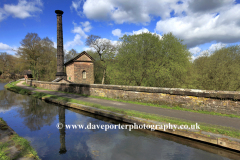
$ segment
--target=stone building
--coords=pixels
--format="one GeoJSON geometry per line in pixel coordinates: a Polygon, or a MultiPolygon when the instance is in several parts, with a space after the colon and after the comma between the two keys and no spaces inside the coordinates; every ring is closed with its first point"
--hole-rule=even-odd
{"type": "Polygon", "coordinates": [[[93,84],[94,84],[94,62],[93,64],[94,59],[88,54],[84,51],[83,52],[79,54],[75,57],[70,60],[64,64],[66,68],[67,78],[68,81],[75,83],[93,84]]]}
{"type": "Polygon", "coordinates": [[[25,70],[21,73],[23,74],[25,79],[32,78],[33,78],[31,70],[25,70]]]}

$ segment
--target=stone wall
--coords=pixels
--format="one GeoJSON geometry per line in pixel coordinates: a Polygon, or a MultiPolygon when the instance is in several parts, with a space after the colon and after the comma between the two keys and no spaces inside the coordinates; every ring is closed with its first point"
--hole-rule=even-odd
{"type": "Polygon", "coordinates": [[[74,63],[69,64],[68,66],[66,66],[67,80],[72,81],[70,82],[74,82],[74,63]]]}
{"type": "Polygon", "coordinates": [[[74,62],[74,82],[76,83],[93,84],[94,82],[94,67],[92,62],[74,62]],[[86,77],[84,80],[83,75],[83,71],[87,72],[86,73],[86,77]]]}
{"type": "Polygon", "coordinates": [[[47,89],[75,93],[97,96],[128,100],[144,102],[152,103],[171,106],[172,107],[177,106],[190,109],[197,110],[212,111],[221,113],[232,114],[240,115],[240,92],[230,91],[224,91],[202,90],[191,89],[171,88],[145,87],[135,86],[108,85],[94,84],[72,84],[60,83],[37,81],[28,81],[28,84],[47,89]]]}

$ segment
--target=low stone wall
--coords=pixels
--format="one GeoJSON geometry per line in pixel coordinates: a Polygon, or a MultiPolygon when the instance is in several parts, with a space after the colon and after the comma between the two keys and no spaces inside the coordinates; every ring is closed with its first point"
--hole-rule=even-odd
{"type": "Polygon", "coordinates": [[[221,113],[232,114],[240,115],[240,92],[230,91],[224,91],[202,90],[191,89],[171,88],[145,87],[139,86],[127,86],[117,85],[85,84],[71,84],[50,82],[36,81],[28,81],[27,84],[31,85],[46,89],[68,92],[72,93],[76,93],[88,95],[105,97],[119,99],[136,101],[152,103],[163,105],[173,106],[177,106],[190,109],[197,110],[212,111],[221,113]]]}

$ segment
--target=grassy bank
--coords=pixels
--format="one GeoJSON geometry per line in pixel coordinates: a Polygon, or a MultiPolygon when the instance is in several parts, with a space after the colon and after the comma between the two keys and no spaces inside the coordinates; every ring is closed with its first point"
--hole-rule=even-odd
{"type": "Polygon", "coordinates": [[[22,89],[22,88],[15,85],[21,81],[14,81],[16,82],[9,83],[4,86],[6,88],[14,92],[16,92],[22,94],[31,94],[31,91],[26,89],[22,89]]]}
{"type": "MultiPolygon", "coordinates": [[[[179,125],[192,125],[196,123],[196,122],[185,121],[185,120],[173,118],[166,117],[153,114],[150,114],[136,111],[132,110],[128,110],[120,109],[112,107],[104,106],[98,104],[87,102],[82,101],[74,99],[62,97],[57,96],[43,93],[38,92],[34,92],[33,96],[36,98],[41,98],[39,99],[46,98],[51,98],[56,99],[60,101],[66,102],[70,102],[84,105],[97,108],[106,110],[114,112],[123,114],[128,116],[132,116],[146,119],[147,120],[153,120],[155,121],[169,123],[179,125]]],[[[212,132],[210,133],[220,134],[240,139],[240,130],[239,130],[229,127],[220,126],[207,124],[203,123],[199,123],[201,130],[201,131],[212,132]]],[[[21,91],[24,92],[26,91],[21,91]]]]}
{"type": "MultiPolygon", "coordinates": [[[[21,137],[16,134],[10,135],[3,135],[8,133],[4,132],[3,134],[2,132],[2,136],[9,136],[9,138],[7,141],[1,142],[0,140],[0,159],[3,160],[7,160],[21,158],[25,157],[23,158],[39,159],[39,158],[36,151],[31,146],[29,141],[21,137]],[[16,147],[17,151],[15,151],[14,156],[15,157],[10,157],[10,149],[14,148],[12,147],[16,147]]],[[[5,131],[9,129],[9,127],[6,123],[1,117],[0,119],[0,130],[4,130],[5,131]]]]}
{"type": "MultiPolygon", "coordinates": [[[[74,94],[87,97],[102,99],[121,102],[132,104],[136,104],[140,105],[156,107],[168,109],[172,109],[176,110],[192,112],[197,113],[213,115],[228,117],[235,118],[239,118],[240,120],[240,116],[239,115],[231,114],[226,114],[214,112],[204,111],[199,110],[195,110],[183,108],[178,106],[172,107],[166,105],[162,105],[150,103],[146,103],[134,101],[130,101],[118,99],[115,99],[106,97],[94,96],[90,96],[82,94],[73,93],[58,91],[46,89],[38,87],[31,86],[31,87],[43,90],[53,91],[56,92],[60,92],[66,94],[74,94]]],[[[27,86],[29,86],[24,82],[23,84],[27,86]]]]}

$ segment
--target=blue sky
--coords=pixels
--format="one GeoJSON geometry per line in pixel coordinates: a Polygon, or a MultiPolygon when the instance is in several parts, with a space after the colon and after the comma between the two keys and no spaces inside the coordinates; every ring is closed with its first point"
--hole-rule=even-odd
{"type": "Polygon", "coordinates": [[[61,10],[64,12],[63,17],[63,38],[65,50],[75,49],[79,52],[90,49],[85,44],[86,37],[91,34],[97,35],[103,38],[111,40],[113,44],[116,44],[118,38],[125,34],[131,35],[149,31],[153,33],[157,33],[161,36],[166,33],[171,32],[177,37],[184,40],[183,43],[187,45],[189,51],[193,53],[193,58],[195,58],[203,53],[204,50],[215,51],[213,50],[224,46],[240,44],[240,2],[232,0],[149,0],[73,0],[75,1],[67,0],[0,0],[0,52],[7,52],[11,54],[16,53],[11,49],[16,49],[21,46],[20,41],[29,33],[37,33],[41,38],[48,37],[54,42],[56,47],[57,39],[57,31],[55,10],[61,10]]]}

